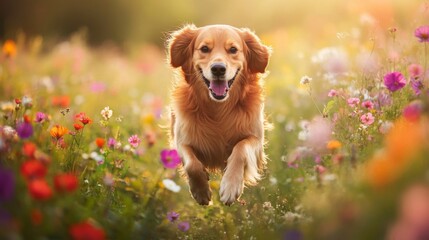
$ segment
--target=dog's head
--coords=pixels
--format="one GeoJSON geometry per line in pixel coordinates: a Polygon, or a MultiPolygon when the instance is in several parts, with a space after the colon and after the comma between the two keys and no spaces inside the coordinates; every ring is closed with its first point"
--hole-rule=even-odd
{"type": "MultiPolygon", "coordinates": [[[[270,53],[269,48],[262,44],[257,36],[247,29],[240,29],[226,25],[212,25],[198,28],[193,25],[189,25],[173,33],[169,43],[170,64],[176,68],[180,66],[186,75],[189,76],[197,75],[197,82],[192,84],[206,84],[210,98],[216,101],[221,102],[226,100],[235,80],[242,74],[251,74],[264,73],[267,65],[270,53]]],[[[187,77],[187,81],[195,78],[187,77]]]]}

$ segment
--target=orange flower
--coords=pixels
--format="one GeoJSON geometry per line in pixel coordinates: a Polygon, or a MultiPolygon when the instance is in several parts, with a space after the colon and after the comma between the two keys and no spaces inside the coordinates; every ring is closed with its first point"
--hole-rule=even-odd
{"type": "Polygon", "coordinates": [[[2,50],[4,55],[6,55],[6,57],[11,57],[11,58],[15,57],[15,56],[17,52],[17,47],[15,42],[11,40],[7,40],[3,45],[3,46],[2,50]]]}
{"type": "Polygon", "coordinates": [[[101,148],[103,147],[105,143],[105,139],[103,138],[96,138],[95,142],[98,147],[101,148]]]}
{"type": "Polygon", "coordinates": [[[54,183],[55,189],[59,192],[71,192],[75,191],[78,187],[78,181],[77,177],[73,174],[69,173],[64,173],[66,174],[60,174],[55,176],[54,179],[54,183]]]}
{"type": "Polygon", "coordinates": [[[62,95],[64,96],[56,96],[52,97],[52,105],[60,107],[65,108],[69,107],[70,103],[70,97],[66,95],[62,95]]]}
{"type": "Polygon", "coordinates": [[[64,136],[64,135],[68,133],[68,129],[60,125],[55,125],[55,126],[51,128],[50,133],[52,137],[57,139],[57,140],[64,136]]]}
{"type": "Polygon", "coordinates": [[[30,182],[28,187],[30,194],[34,199],[39,200],[47,200],[51,198],[53,194],[51,189],[46,181],[46,180],[41,179],[37,179],[30,182]]]}
{"type": "Polygon", "coordinates": [[[23,144],[22,151],[24,155],[30,157],[34,157],[35,152],[37,148],[35,144],[31,142],[27,142],[23,144]]]}
{"type": "Polygon", "coordinates": [[[40,161],[36,160],[27,160],[29,161],[25,161],[21,166],[21,174],[28,180],[34,179],[37,178],[42,178],[46,175],[47,171],[47,170],[46,166],[41,163],[40,161]]]}
{"type": "Polygon", "coordinates": [[[104,230],[100,228],[96,227],[88,221],[84,221],[73,225],[70,227],[69,232],[73,240],[83,240],[87,239],[98,240],[102,240],[106,239],[104,230]]]}
{"type": "Polygon", "coordinates": [[[84,126],[77,123],[73,125],[75,130],[77,131],[81,130],[84,126]]]}
{"type": "Polygon", "coordinates": [[[90,123],[93,121],[84,113],[82,112],[78,114],[75,117],[75,119],[79,121],[83,124],[85,125],[90,123]]]}
{"type": "Polygon", "coordinates": [[[333,150],[338,149],[342,147],[341,141],[340,143],[338,140],[332,140],[328,142],[326,146],[328,148],[326,149],[333,150]]]}

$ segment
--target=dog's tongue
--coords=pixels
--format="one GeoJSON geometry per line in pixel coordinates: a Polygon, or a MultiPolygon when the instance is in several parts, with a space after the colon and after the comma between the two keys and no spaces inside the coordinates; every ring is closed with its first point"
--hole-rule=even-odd
{"type": "Polygon", "coordinates": [[[221,96],[225,95],[225,94],[228,89],[227,81],[210,81],[210,85],[209,87],[217,96],[221,96]]]}

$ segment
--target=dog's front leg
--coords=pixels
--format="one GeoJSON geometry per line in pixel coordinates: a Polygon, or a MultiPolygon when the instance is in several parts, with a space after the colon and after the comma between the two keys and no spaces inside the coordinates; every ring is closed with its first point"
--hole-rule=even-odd
{"type": "Polygon", "coordinates": [[[245,179],[249,184],[256,184],[256,181],[259,180],[258,167],[258,160],[262,157],[262,144],[260,140],[253,136],[247,138],[242,140],[235,145],[231,154],[227,161],[227,166],[223,175],[220,187],[220,199],[225,205],[230,205],[239,198],[243,191],[245,179]]]}
{"type": "Polygon", "coordinates": [[[183,158],[184,168],[188,178],[191,193],[193,198],[201,205],[208,205],[211,199],[211,191],[208,182],[209,176],[205,168],[201,162],[197,158],[194,153],[192,148],[188,146],[182,145],[180,149],[183,158]]]}

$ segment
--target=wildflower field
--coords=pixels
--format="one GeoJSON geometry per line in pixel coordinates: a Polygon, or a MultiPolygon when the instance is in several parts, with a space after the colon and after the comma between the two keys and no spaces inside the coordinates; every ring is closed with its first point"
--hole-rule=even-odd
{"type": "MultiPolygon", "coordinates": [[[[180,155],[169,145],[169,92],[175,77],[173,69],[167,64],[165,47],[147,42],[121,47],[110,44],[95,47],[88,44],[84,33],[77,33],[65,40],[54,41],[40,36],[29,36],[22,32],[0,40],[0,239],[321,239],[429,239],[429,4],[426,0],[396,4],[392,12],[351,10],[346,19],[312,20],[310,25],[271,28],[257,33],[265,44],[271,46],[273,50],[265,79],[266,115],[274,129],[267,131],[266,153],[269,159],[263,178],[257,186],[246,188],[240,199],[231,206],[223,205],[218,196],[221,175],[211,174],[210,186],[213,190],[212,205],[200,206],[192,199],[185,179],[180,174],[180,155]]],[[[159,38],[166,40],[165,33],[159,32],[159,38]]],[[[175,31],[181,25],[175,25],[169,31],[175,31]]]]}

